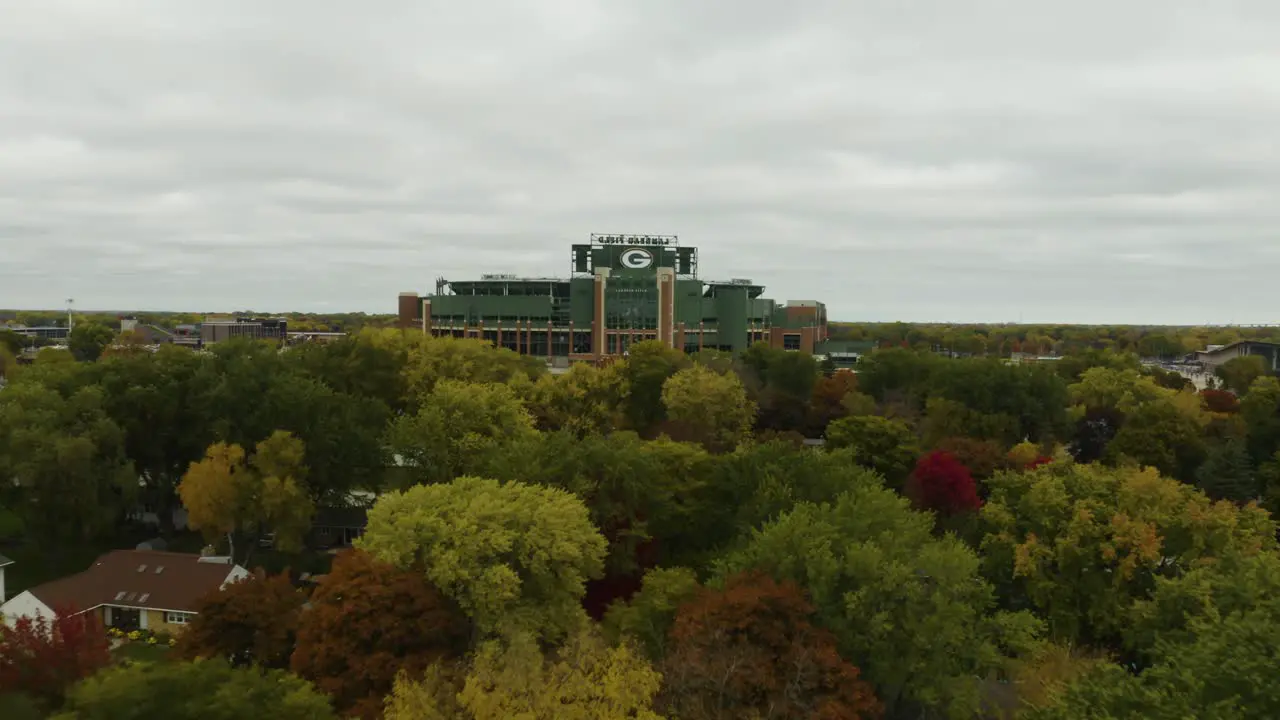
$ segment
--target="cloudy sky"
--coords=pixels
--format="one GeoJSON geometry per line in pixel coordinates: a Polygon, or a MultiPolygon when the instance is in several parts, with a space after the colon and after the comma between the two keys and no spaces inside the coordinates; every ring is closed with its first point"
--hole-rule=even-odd
{"type": "Polygon", "coordinates": [[[698,248],[704,277],[753,277],[779,299],[824,299],[839,320],[1280,323],[1280,2],[903,0],[525,0],[340,2],[336,0],[0,0],[0,307],[59,307],[68,296],[85,309],[394,311],[398,291],[432,289],[435,276],[463,279],[485,272],[565,275],[570,245],[595,232],[668,233],[698,248]]]}

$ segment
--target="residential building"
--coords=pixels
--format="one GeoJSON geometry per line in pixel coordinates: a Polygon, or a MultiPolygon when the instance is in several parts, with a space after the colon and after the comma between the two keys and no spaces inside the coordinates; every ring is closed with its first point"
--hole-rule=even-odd
{"type": "Polygon", "coordinates": [[[225,557],[203,557],[198,555],[134,549],[112,551],[101,556],[85,571],[26,590],[0,606],[0,613],[5,623],[11,625],[20,617],[43,617],[51,619],[59,612],[94,613],[105,626],[127,631],[138,629],[179,633],[197,612],[197,601],[211,592],[248,577],[248,572],[225,557]]]}
{"type": "Polygon", "coordinates": [[[531,277],[508,274],[484,274],[477,280],[437,280],[435,293],[424,296],[414,292],[400,294],[398,307],[400,327],[417,328],[434,336],[482,339],[523,354],[559,359],[598,361],[606,357],[624,355],[633,343],[655,340],[690,353],[708,349],[739,351],[759,341],[790,350],[815,351],[828,335],[826,305],[812,300],[781,303],[763,296],[764,286],[742,277],[719,282],[700,278],[696,247],[681,246],[675,236],[629,235],[592,235],[589,243],[571,246],[570,271],[567,277],[531,277]]]}

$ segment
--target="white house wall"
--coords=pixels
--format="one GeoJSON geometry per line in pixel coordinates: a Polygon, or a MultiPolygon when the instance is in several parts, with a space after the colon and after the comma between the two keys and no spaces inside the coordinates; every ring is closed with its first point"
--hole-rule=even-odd
{"type": "Polygon", "coordinates": [[[54,612],[29,591],[24,591],[0,607],[0,612],[6,625],[13,626],[20,617],[43,617],[51,621],[57,617],[54,612]]]}

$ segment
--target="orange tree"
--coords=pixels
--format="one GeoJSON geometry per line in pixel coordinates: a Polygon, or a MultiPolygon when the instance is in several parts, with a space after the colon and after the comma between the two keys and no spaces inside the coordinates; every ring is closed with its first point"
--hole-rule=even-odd
{"type": "Polygon", "coordinates": [[[670,650],[663,667],[664,683],[663,700],[670,715],[695,720],[749,717],[793,717],[852,720],[879,716],[881,709],[870,686],[859,678],[859,670],[839,656],[833,635],[812,625],[813,609],[796,583],[779,583],[759,572],[729,576],[722,590],[705,589],[678,610],[670,635],[670,650]]]}
{"type": "Polygon", "coordinates": [[[362,551],[349,551],[337,556],[331,572],[313,594],[310,609],[303,615],[291,663],[293,671],[330,695],[339,711],[353,717],[381,718],[384,698],[391,692],[397,673],[403,670],[417,677],[436,661],[465,651],[471,625],[461,611],[418,572],[399,569],[362,551]]]}

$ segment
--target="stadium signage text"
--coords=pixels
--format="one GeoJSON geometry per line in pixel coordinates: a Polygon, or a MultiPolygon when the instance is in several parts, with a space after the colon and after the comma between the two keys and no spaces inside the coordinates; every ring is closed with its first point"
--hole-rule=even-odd
{"type": "Polygon", "coordinates": [[[592,235],[592,242],[599,245],[659,246],[673,246],[677,244],[677,239],[673,236],[614,234],[612,235],[592,235]]]}

